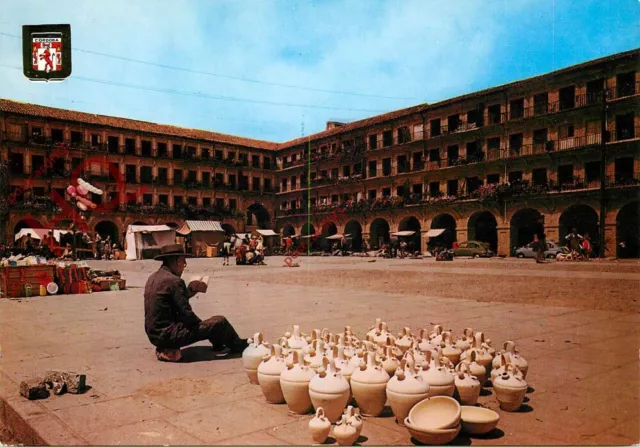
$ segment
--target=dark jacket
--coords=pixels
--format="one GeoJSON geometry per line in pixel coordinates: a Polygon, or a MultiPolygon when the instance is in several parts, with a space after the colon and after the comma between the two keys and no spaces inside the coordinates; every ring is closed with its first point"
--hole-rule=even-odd
{"type": "Polygon", "coordinates": [[[166,343],[180,328],[196,328],[202,321],[195,315],[188,301],[195,293],[189,291],[184,281],[167,267],[163,266],[150,276],[145,286],[144,298],[145,312],[145,330],[151,343],[156,346],[166,343]]]}

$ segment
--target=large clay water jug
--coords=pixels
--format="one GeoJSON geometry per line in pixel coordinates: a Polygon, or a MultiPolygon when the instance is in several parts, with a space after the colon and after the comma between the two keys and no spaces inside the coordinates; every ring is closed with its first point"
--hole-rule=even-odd
{"type": "Polygon", "coordinates": [[[262,334],[259,332],[254,335],[253,339],[248,340],[249,346],[244,350],[242,355],[243,367],[249,378],[250,382],[257,385],[258,381],[257,370],[264,356],[270,353],[270,351],[268,343],[264,342],[262,334]]]}
{"type": "Polygon", "coordinates": [[[409,327],[404,327],[402,332],[396,340],[395,344],[402,352],[403,355],[412,345],[414,338],[412,335],[409,327]]]}
{"type": "Polygon", "coordinates": [[[340,417],[350,397],[350,388],[348,382],[329,360],[325,357],[323,360],[323,366],[321,366],[316,374],[311,380],[309,384],[309,392],[314,408],[323,407],[326,416],[330,422],[335,423],[340,417]]]}
{"type": "Polygon", "coordinates": [[[292,359],[287,362],[287,368],[283,370],[280,376],[280,383],[284,399],[291,412],[298,414],[307,414],[312,408],[312,403],[309,394],[309,384],[315,373],[312,369],[299,360],[299,355],[297,351],[292,351],[292,359]]]}
{"type": "Polygon", "coordinates": [[[408,366],[406,360],[402,360],[401,364],[387,384],[386,392],[388,401],[398,424],[404,426],[404,421],[412,407],[419,402],[429,397],[429,384],[417,372],[412,366],[408,366]]]}
{"type": "Polygon", "coordinates": [[[280,375],[286,368],[285,360],[281,353],[281,347],[278,345],[272,345],[270,355],[265,355],[262,361],[258,367],[258,380],[267,402],[275,404],[284,403],[285,401],[280,382],[280,375]]]}
{"type": "Polygon", "coordinates": [[[364,362],[361,363],[360,368],[355,370],[351,377],[351,388],[355,399],[364,416],[378,416],[384,408],[386,400],[386,385],[389,380],[389,376],[385,370],[380,366],[374,363],[374,353],[369,352],[364,354],[364,362]]]}
{"type": "Polygon", "coordinates": [[[418,372],[429,385],[429,397],[440,395],[452,397],[454,393],[455,387],[455,381],[454,377],[445,366],[439,366],[435,359],[431,358],[429,350],[426,354],[427,360],[422,364],[422,368],[418,372]]]}
{"type": "Polygon", "coordinates": [[[494,391],[501,408],[505,411],[514,412],[519,410],[524,400],[527,388],[527,383],[516,366],[508,364],[505,372],[495,378],[492,382],[494,391]]]}
{"type": "Polygon", "coordinates": [[[470,405],[472,406],[476,404],[481,391],[481,385],[478,379],[472,375],[469,369],[469,365],[466,363],[460,363],[460,368],[456,371],[455,380],[455,392],[454,397],[458,399],[462,405],[470,405]]]}

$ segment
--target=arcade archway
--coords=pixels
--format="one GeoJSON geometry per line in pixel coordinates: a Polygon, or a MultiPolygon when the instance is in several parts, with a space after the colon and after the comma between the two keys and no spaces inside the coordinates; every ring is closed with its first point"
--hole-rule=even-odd
{"type": "Polygon", "coordinates": [[[231,225],[227,223],[220,224],[226,235],[232,235],[236,233],[236,232],[235,228],[231,225]]]}
{"type": "Polygon", "coordinates": [[[254,203],[248,207],[247,212],[247,220],[246,222],[247,226],[256,226],[260,229],[270,229],[270,216],[266,208],[262,205],[258,203],[254,203]]]}
{"type": "Polygon", "coordinates": [[[316,230],[314,226],[310,223],[306,223],[302,226],[299,241],[300,246],[304,248],[310,246],[314,249],[317,245],[316,238],[314,237],[316,234],[316,230]]]}
{"type": "Polygon", "coordinates": [[[44,228],[44,226],[38,221],[32,218],[27,218],[29,219],[23,219],[17,222],[15,226],[14,227],[14,235],[24,228],[44,228]]]}
{"type": "Polygon", "coordinates": [[[580,235],[584,236],[588,235],[594,247],[594,252],[598,252],[594,245],[599,241],[599,220],[597,212],[591,207],[587,205],[575,205],[566,209],[561,215],[559,221],[559,243],[564,246],[565,238],[575,228],[580,235]]]}
{"type": "Polygon", "coordinates": [[[441,229],[445,230],[441,235],[430,238],[429,244],[433,246],[439,246],[448,249],[452,248],[453,242],[457,240],[456,227],[457,229],[455,218],[449,214],[440,214],[433,218],[431,225],[431,229],[441,229]]]}
{"type": "Polygon", "coordinates": [[[330,250],[335,241],[327,239],[327,237],[337,234],[337,227],[335,223],[328,221],[323,223],[321,230],[321,245],[324,250],[330,250]]]}
{"type": "Polygon", "coordinates": [[[388,223],[385,219],[381,218],[377,218],[371,223],[370,228],[370,244],[372,249],[379,249],[384,244],[388,244],[390,241],[390,228],[388,223]]]}
{"type": "Polygon", "coordinates": [[[627,204],[620,209],[616,218],[616,235],[617,257],[624,258],[640,258],[640,201],[634,201],[627,204]]]}
{"type": "Polygon", "coordinates": [[[295,235],[295,229],[292,224],[288,223],[284,225],[282,231],[283,237],[290,237],[295,235]]]}
{"type": "Polygon", "coordinates": [[[494,215],[488,211],[482,211],[473,214],[470,218],[468,224],[468,239],[488,243],[492,251],[497,252],[497,245],[498,237],[497,226],[497,221],[494,215]]]}
{"type": "Polygon", "coordinates": [[[352,220],[347,223],[345,227],[345,234],[349,234],[350,246],[351,250],[356,251],[360,251],[362,248],[362,226],[358,221],[352,220]]]}
{"type": "Polygon", "coordinates": [[[530,208],[526,208],[517,211],[511,219],[510,226],[510,236],[511,248],[517,248],[528,244],[534,240],[534,234],[538,219],[541,215],[540,211],[530,208]]]}
{"type": "Polygon", "coordinates": [[[96,224],[95,228],[95,232],[98,233],[103,240],[110,236],[111,243],[118,243],[119,239],[119,231],[117,225],[111,221],[105,220],[96,224]]]}
{"type": "Polygon", "coordinates": [[[407,241],[408,247],[409,252],[421,251],[421,226],[419,220],[413,216],[409,216],[401,221],[399,225],[399,231],[414,231],[415,233],[411,236],[404,238],[407,241]]]}

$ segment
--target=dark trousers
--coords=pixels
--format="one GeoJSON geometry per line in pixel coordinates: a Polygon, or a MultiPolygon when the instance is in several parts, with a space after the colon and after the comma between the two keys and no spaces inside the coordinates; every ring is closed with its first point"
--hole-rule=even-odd
{"type": "Polygon", "coordinates": [[[157,349],[177,349],[204,340],[209,340],[213,346],[215,350],[221,350],[224,346],[233,347],[241,339],[235,330],[225,317],[221,316],[215,316],[203,321],[196,327],[191,328],[187,327],[182,323],[176,323],[169,340],[157,349]]]}

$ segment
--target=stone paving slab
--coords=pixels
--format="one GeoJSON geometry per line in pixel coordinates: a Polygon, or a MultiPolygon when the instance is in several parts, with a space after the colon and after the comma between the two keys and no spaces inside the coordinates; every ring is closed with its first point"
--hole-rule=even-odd
{"type": "MultiPolygon", "coordinates": [[[[249,384],[239,359],[213,360],[205,342],[185,349],[185,364],[158,363],[144,333],[142,286],[156,262],[114,263],[124,273],[131,288],[126,291],[0,301],[0,343],[4,352],[0,364],[0,420],[16,427],[30,444],[238,444],[255,445],[312,443],[306,427],[310,416],[289,415],[286,405],[267,405],[258,386],[249,384]],[[86,373],[89,390],[83,395],[52,396],[45,401],[29,402],[17,395],[19,381],[50,369],[74,370],[86,373]]],[[[453,444],[490,445],[631,444],[640,440],[638,425],[640,418],[638,349],[640,345],[639,314],[492,302],[359,290],[357,284],[320,287],[265,284],[251,280],[251,268],[219,269],[217,260],[192,260],[187,274],[207,271],[216,262],[216,274],[207,293],[191,300],[195,311],[202,317],[224,313],[241,334],[250,335],[260,329],[271,342],[296,323],[306,331],[326,327],[336,331],[348,324],[361,335],[381,316],[398,332],[404,325],[415,329],[441,323],[457,332],[469,326],[482,331],[499,348],[506,339],[513,339],[530,363],[528,401],[519,413],[502,413],[489,387],[479,402],[501,413],[499,428],[490,438],[469,438],[461,434],[453,444]]],[[[366,418],[360,445],[412,445],[408,432],[388,417],[366,418]]],[[[363,262],[346,264],[350,268],[369,268],[374,264],[363,262]]],[[[314,261],[318,271],[325,270],[330,259],[314,261]]],[[[529,268],[524,264],[511,270],[526,276],[529,268]]],[[[290,274],[309,274],[302,269],[281,269],[290,274]]],[[[620,281],[636,281],[631,271],[620,281]]],[[[390,268],[379,263],[376,268],[390,268]]]]}

